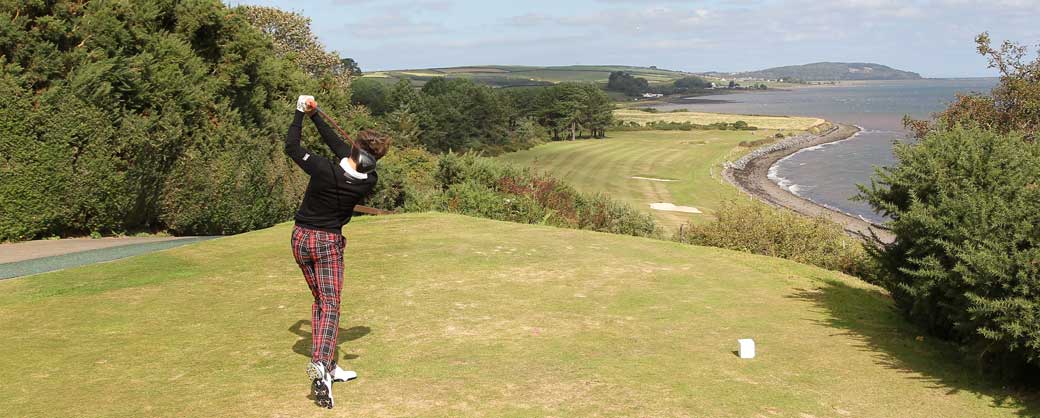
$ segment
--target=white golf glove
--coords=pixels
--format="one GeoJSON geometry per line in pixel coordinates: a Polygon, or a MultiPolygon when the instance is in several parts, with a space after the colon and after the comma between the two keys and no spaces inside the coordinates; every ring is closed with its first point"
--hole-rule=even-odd
{"type": "Polygon", "coordinates": [[[297,110],[301,112],[307,112],[307,104],[309,100],[314,100],[314,96],[303,95],[299,95],[297,103],[297,110]]]}

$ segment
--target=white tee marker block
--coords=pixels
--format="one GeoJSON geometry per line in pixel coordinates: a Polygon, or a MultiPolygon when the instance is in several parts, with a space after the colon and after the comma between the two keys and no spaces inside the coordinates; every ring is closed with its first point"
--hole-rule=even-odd
{"type": "Polygon", "coordinates": [[[743,359],[751,359],[755,357],[755,342],[751,339],[738,339],[739,349],[739,357],[743,359]]]}

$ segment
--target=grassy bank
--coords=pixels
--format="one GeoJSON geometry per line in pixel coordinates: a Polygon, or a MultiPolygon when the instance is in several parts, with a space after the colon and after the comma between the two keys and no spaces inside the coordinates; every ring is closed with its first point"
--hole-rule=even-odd
{"type": "Polygon", "coordinates": [[[948,347],[917,336],[894,312],[886,294],[847,276],[790,262],[722,250],[592,232],[523,225],[435,214],[360,219],[347,228],[349,254],[340,361],[359,371],[361,379],[336,386],[338,405],[334,411],[319,410],[308,398],[304,366],[309,345],[309,295],[288,250],[289,225],[105,264],[0,282],[0,334],[5,350],[0,362],[0,404],[6,416],[590,416],[749,416],[994,417],[1036,414],[1040,409],[1019,403],[951,361],[948,347]],[[735,357],[736,338],[756,338],[760,357],[745,361],[735,357]]]}

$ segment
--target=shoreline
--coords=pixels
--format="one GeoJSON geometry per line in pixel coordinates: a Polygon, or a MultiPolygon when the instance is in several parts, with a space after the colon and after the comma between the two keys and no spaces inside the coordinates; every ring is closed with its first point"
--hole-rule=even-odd
{"type": "Polygon", "coordinates": [[[849,139],[861,131],[858,127],[835,123],[835,128],[789,147],[770,151],[760,156],[754,156],[743,161],[740,168],[728,163],[722,173],[724,179],[746,194],[773,206],[786,208],[809,217],[822,217],[839,224],[849,233],[860,238],[870,237],[873,232],[883,243],[892,243],[895,237],[885,228],[845,213],[824,206],[785,190],[768,177],[770,169],[780,160],[806,148],[828,143],[849,139]]]}

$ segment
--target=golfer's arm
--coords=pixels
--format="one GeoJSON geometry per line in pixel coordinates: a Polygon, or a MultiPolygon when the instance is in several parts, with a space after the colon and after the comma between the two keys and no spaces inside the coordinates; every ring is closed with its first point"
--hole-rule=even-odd
{"type": "Polygon", "coordinates": [[[312,118],[319,132],[321,137],[325,143],[336,156],[339,159],[347,158],[350,156],[351,150],[350,146],[343,141],[333,129],[333,128],[324,121],[320,113],[316,113],[312,118]]]}
{"type": "Polygon", "coordinates": [[[305,113],[297,111],[288,131],[285,142],[285,153],[302,169],[308,174],[313,176],[320,169],[320,161],[324,159],[301,146],[302,124],[305,113]]]}

